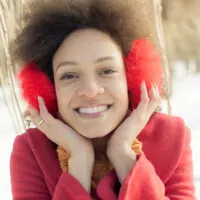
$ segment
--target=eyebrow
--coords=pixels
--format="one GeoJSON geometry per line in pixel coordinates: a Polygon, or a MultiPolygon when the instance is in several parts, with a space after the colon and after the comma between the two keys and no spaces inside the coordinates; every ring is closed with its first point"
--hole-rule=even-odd
{"type": "MultiPolygon", "coordinates": [[[[80,64],[74,61],[62,61],[61,64],[60,62],[56,68],[56,72],[60,67],[67,66],[76,66],[80,64]]],[[[114,60],[116,58],[112,56],[104,56],[106,57],[99,58],[93,62],[95,63],[99,63],[110,60],[114,60]]]]}

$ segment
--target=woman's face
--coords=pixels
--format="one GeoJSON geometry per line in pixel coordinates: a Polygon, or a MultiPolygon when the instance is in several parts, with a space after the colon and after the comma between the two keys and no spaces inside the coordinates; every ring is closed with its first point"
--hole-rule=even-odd
{"type": "Polygon", "coordinates": [[[64,121],[80,134],[88,138],[96,138],[105,136],[114,130],[124,118],[128,109],[128,96],[123,57],[120,49],[114,41],[106,34],[94,29],[85,29],[76,31],[69,35],[60,46],[54,55],[53,60],[53,67],[56,93],[57,97],[59,113],[64,121]]]}

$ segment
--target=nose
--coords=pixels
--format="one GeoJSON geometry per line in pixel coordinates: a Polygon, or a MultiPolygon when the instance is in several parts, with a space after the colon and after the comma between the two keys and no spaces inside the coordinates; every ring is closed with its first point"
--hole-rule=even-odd
{"type": "Polygon", "coordinates": [[[104,87],[99,83],[97,82],[99,81],[92,79],[90,79],[86,78],[88,79],[83,81],[85,82],[82,82],[79,88],[78,93],[79,96],[84,96],[90,98],[95,98],[95,97],[104,93],[104,87]]]}

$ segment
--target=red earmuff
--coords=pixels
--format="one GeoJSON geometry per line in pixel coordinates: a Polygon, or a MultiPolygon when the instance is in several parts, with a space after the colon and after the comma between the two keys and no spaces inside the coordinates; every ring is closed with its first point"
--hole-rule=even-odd
{"type": "Polygon", "coordinates": [[[140,97],[141,93],[140,87],[142,82],[145,81],[146,86],[148,91],[152,88],[152,83],[157,85],[161,96],[162,95],[163,73],[161,58],[161,57],[155,47],[149,40],[145,39],[138,39],[140,40],[135,40],[132,45],[132,47],[128,55],[124,59],[125,64],[126,68],[127,83],[129,92],[129,98],[131,110],[134,108],[136,108],[140,101],[140,97]]]}
{"type": "Polygon", "coordinates": [[[44,100],[49,112],[53,114],[53,115],[56,114],[57,110],[57,101],[56,97],[55,88],[49,77],[43,72],[37,68],[36,64],[33,62],[31,62],[23,66],[18,76],[20,87],[22,91],[22,96],[25,101],[32,107],[38,110],[39,110],[38,97],[39,96],[43,97],[44,100]]]}
{"type": "MultiPolygon", "coordinates": [[[[130,103],[132,109],[136,107],[140,101],[140,93],[141,95],[140,87],[142,82],[145,81],[148,91],[151,87],[151,83],[156,83],[161,94],[161,90],[163,82],[162,78],[163,72],[161,62],[161,58],[153,44],[149,41],[145,39],[141,39],[133,42],[133,45],[128,55],[124,59],[126,70],[127,81],[129,93],[130,103]]],[[[23,66],[18,76],[19,81],[22,92],[22,96],[27,103],[34,108],[39,109],[38,100],[38,96],[42,96],[49,111],[52,115],[56,113],[58,108],[57,103],[55,89],[54,85],[46,74],[37,68],[36,64],[33,61],[23,66]]]]}

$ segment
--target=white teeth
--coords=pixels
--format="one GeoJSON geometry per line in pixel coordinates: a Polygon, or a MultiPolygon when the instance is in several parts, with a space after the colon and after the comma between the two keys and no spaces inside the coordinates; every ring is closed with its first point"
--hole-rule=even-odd
{"type": "Polygon", "coordinates": [[[98,107],[94,107],[90,108],[92,107],[88,108],[79,108],[78,111],[80,113],[86,114],[97,113],[102,112],[108,109],[108,106],[100,106],[98,107]]]}

